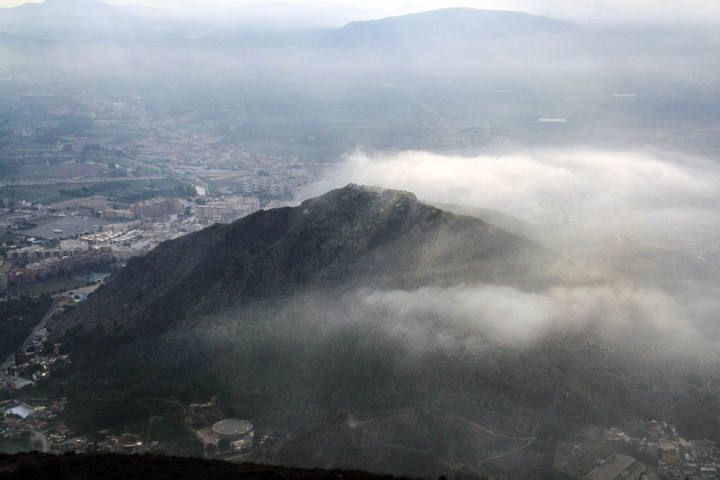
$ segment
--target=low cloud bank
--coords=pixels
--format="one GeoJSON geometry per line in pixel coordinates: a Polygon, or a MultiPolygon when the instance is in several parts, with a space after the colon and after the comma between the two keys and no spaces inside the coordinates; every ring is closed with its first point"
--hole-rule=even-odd
{"type": "Polygon", "coordinates": [[[388,328],[402,338],[413,339],[411,343],[431,348],[434,344],[450,349],[458,346],[478,348],[487,341],[515,344],[525,344],[551,332],[575,332],[596,330],[606,336],[625,335],[644,330],[673,337],[679,343],[697,340],[697,333],[686,320],[694,316],[689,307],[661,291],[627,286],[571,287],[554,287],[542,292],[525,292],[506,286],[483,285],[469,286],[462,285],[447,289],[430,287],[412,291],[373,291],[360,296],[364,303],[375,308],[381,308],[387,318],[393,319],[388,328]]]}
{"type": "MultiPolygon", "coordinates": [[[[616,152],[579,149],[528,151],[511,155],[464,157],[413,151],[394,153],[352,153],[306,194],[311,195],[351,182],[412,191],[422,200],[496,210],[532,224],[535,238],[571,260],[571,264],[591,268],[604,279],[600,286],[548,285],[544,291],[528,293],[506,286],[489,285],[473,286],[459,285],[450,289],[428,288],[415,291],[381,291],[362,294],[362,301],[377,308],[399,328],[415,325],[402,335],[415,336],[417,345],[433,343],[414,318],[433,318],[453,324],[443,332],[469,343],[484,335],[506,342],[528,342],[553,329],[599,328],[614,334],[632,327],[663,334],[683,345],[704,335],[711,340],[718,334],[715,320],[720,312],[720,292],[714,285],[720,284],[720,165],[705,160],[671,153],[616,152]]],[[[433,339],[442,343],[443,336],[433,339]]]]}
{"type": "Polygon", "coordinates": [[[330,172],[314,190],[319,191],[351,182],[408,190],[426,200],[494,209],[535,224],[570,225],[586,229],[601,227],[619,232],[648,233],[649,228],[665,231],[668,238],[679,237],[674,232],[683,233],[688,227],[703,231],[703,226],[720,225],[716,206],[720,200],[720,167],[709,162],[677,155],[583,150],[545,150],[510,155],[466,157],[441,155],[417,151],[371,154],[359,152],[347,156],[339,168],[330,172]]]}
{"type": "Polygon", "coordinates": [[[670,153],[617,152],[582,149],[560,149],[523,152],[510,155],[463,157],[415,151],[370,154],[359,152],[347,155],[339,167],[329,170],[325,178],[306,192],[307,196],[352,182],[411,191],[423,200],[496,210],[534,225],[534,238],[561,252],[585,261],[592,259],[596,266],[614,271],[636,269],[630,274],[659,278],[658,268],[680,271],[688,281],[699,275],[705,283],[720,267],[720,165],[703,159],[670,153]]]}

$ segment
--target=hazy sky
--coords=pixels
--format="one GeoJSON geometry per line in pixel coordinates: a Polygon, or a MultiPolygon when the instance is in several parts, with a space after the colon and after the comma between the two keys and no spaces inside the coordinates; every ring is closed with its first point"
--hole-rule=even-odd
{"type": "MultiPolygon", "coordinates": [[[[720,0],[714,0],[397,0],[293,0],[265,2],[261,0],[108,0],[114,3],[128,3],[167,7],[190,6],[206,8],[210,5],[256,6],[269,3],[276,4],[282,3],[312,7],[322,7],[347,8],[357,12],[363,16],[381,16],[456,6],[497,9],[518,10],[558,17],[586,20],[657,20],[674,21],[679,19],[690,20],[720,20],[720,0]]],[[[0,0],[0,6],[11,6],[26,2],[20,0],[0,0]]]]}

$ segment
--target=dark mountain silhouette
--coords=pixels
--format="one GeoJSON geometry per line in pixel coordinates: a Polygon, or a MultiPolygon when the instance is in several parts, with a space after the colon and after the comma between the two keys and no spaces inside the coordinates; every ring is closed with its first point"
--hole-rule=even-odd
{"type": "MultiPolygon", "coordinates": [[[[567,281],[555,275],[560,256],[527,239],[506,232],[478,218],[452,214],[418,201],[412,193],[349,185],[293,207],[261,211],[228,225],[218,225],[161,245],[144,257],[133,259],[83,304],[52,321],[50,334],[69,353],[73,365],[55,370],[49,395],[71,398],[66,420],[77,433],[145,424],[147,412],[137,398],[163,398],[186,404],[214,397],[224,416],[251,419],[260,432],[269,431],[276,440],[252,452],[252,461],[305,467],[342,466],[423,477],[441,476],[450,470],[474,478],[499,470],[514,477],[542,477],[551,473],[555,441],[587,426],[631,423],[640,418],[667,418],[694,436],[716,438],[719,414],[714,399],[699,392],[703,384],[684,381],[686,372],[701,368],[692,359],[654,355],[655,338],[639,324],[609,337],[592,321],[584,328],[564,328],[563,320],[526,344],[495,338],[490,328],[481,328],[484,303],[493,304],[495,297],[480,301],[464,321],[453,315],[454,303],[437,299],[443,292],[480,284],[531,295],[567,281]],[[91,398],[116,399],[117,404],[93,403],[91,398]],[[441,307],[416,310],[418,304],[441,307]]],[[[500,310],[498,322],[516,322],[514,308],[500,310]]]]}
{"type": "Polygon", "coordinates": [[[198,315],[221,311],[240,304],[293,294],[304,288],[335,289],[368,286],[388,288],[414,288],[426,285],[441,285],[467,281],[505,282],[529,286],[546,274],[535,265],[548,266],[553,256],[538,244],[507,233],[479,219],[455,215],[421,203],[410,193],[351,185],[303,203],[297,207],[258,212],[230,225],[216,225],[202,231],[162,245],[145,257],[134,259],[60,326],[66,330],[78,326],[88,331],[164,331],[198,315]]]}
{"type": "Polygon", "coordinates": [[[307,470],[248,464],[237,464],[220,461],[160,456],[82,455],[66,455],[58,456],[36,453],[13,455],[0,455],[0,478],[6,480],[36,479],[73,480],[95,479],[116,480],[159,480],[163,479],[188,480],[202,479],[209,480],[233,479],[240,480],[279,480],[283,479],[304,480],[391,480],[396,477],[377,475],[358,471],[309,469],[307,470]]]}

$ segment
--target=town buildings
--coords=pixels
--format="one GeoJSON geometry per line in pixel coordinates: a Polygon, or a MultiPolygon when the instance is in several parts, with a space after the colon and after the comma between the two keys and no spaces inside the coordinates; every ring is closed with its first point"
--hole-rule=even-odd
{"type": "Polygon", "coordinates": [[[174,214],[178,214],[182,212],[183,208],[181,201],[176,198],[155,198],[153,199],[139,202],[132,205],[130,209],[136,218],[158,218],[174,214]]]}

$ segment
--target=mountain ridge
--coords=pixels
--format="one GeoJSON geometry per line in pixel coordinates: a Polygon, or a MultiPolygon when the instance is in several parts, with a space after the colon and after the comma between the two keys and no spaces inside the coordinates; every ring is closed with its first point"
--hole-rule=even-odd
{"type": "Polygon", "coordinates": [[[291,207],[261,211],[228,225],[217,225],[163,244],[144,257],[135,258],[79,306],[50,322],[51,337],[70,355],[72,365],[52,375],[51,395],[74,399],[65,418],[77,433],[145,424],[146,411],[141,408],[110,416],[85,413],[109,408],[92,404],[92,398],[113,398],[130,406],[140,398],[162,398],[189,403],[215,398],[223,417],[245,418],[269,432],[281,432],[272,446],[253,452],[253,461],[299,466],[350,465],[370,470],[428,477],[444,474],[448,462],[472,468],[487,451],[516,451],[506,438],[476,436],[475,424],[533,440],[524,452],[492,466],[531,478],[538,471],[551,471],[555,440],[589,425],[625,425],[644,417],[669,419],[701,438],[717,438],[717,406],[698,392],[702,385],[683,381],[685,373],[697,367],[692,358],[654,356],[652,334],[639,322],[607,336],[600,327],[610,313],[601,311],[585,326],[561,315],[526,344],[495,336],[486,315],[517,330],[533,329],[519,320],[525,311],[543,316],[543,302],[526,301],[530,295],[578,285],[565,276],[553,277],[558,255],[529,240],[508,233],[479,219],[453,214],[422,203],[412,193],[349,185],[291,207]]]}
{"type": "Polygon", "coordinates": [[[134,259],[66,320],[71,326],[60,324],[60,332],[80,327],[91,331],[100,324],[103,331],[124,330],[123,324],[149,324],[148,318],[156,319],[158,329],[163,330],[179,319],[218,311],[239,304],[292,293],[298,288],[336,288],[342,285],[370,285],[409,288],[422,285],[472,279],[479,267],[488,281],[531,275],[516,253],[522,251],[535,259],[550,255],[540,245],[505,232],[479,219],[455,215],[422,203],[412,193],[350,185],[305,201],[298,207],[263,210],[228,225],[215,225],[177,240],[163,243],[148,255],[134,259]],[[458,248],[471,239],[475,242],[458,248]]]}
{"type": "Polygon", "coordinates": [[[519,11],[496,9],[479,9],[467,7],[450,7],[400,15],[396,15],[375,19],[353,21],[341,28],[348,29],[371,25],[387,25],[403,23],[419,26],[431,27],[439,21],[441,27],[446,27],[449,22],[466,22],[466,26],[477,26],[483,23],[506,21],[513,21],[518,25],[543,27],[549,30],[556,28],[566,28],[570,23],[550,17],[519,11]]]}
{"type": "Polygon", "coordinates": [[[567,30],[570,24],[560,20],[519,12],[496,10],[481,10],[468,8],[442,9],[375,19],[344,22],[339,26],[307,26],[302,22],[295,26],[290,22],[278,30],[278,25],[284,23],[277,19],[263,20],[252,8],[240,9],[227,9],[222,16],[203,18],[174,10],[166,12],[161,9],[118,5],[90,0],[50,0],[45,2],[0,9],[0,31],[26,37],[35,37],[63,42],[84,38],[118,40],[127,37],[135,41],[145,38],[157,40],[162,37],[157,30],[158,25],[167,29],[168,39],[183,38],[183,34],[197,34],[198,30],[205,38],[241,38],[255,31],[265,31],[266,35],[281,41],[312,47],[364,44],[368,42],[388,41],[397,42],[420,41],[443,36],[471,39],[495,36],[556,33],[567,30]],[[206,28],[214,26],[217,31],[206,28]]]}

